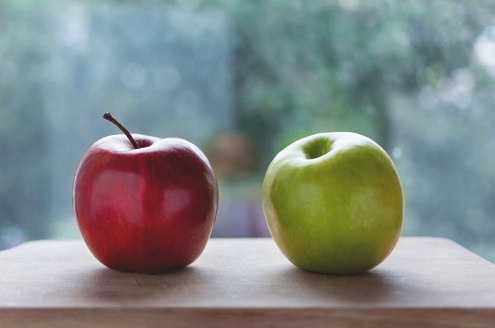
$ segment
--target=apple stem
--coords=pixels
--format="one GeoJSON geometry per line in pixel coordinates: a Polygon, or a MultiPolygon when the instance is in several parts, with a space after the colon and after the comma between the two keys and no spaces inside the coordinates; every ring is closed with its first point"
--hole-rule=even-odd
{"type": "Polygon", "coordinates": [[[139,147],[138,145],[128,130],[116,119],[109,113],[108,112],[103,115],[103,118],[115,124],[127,137],[135,149],[139,149],[139,147]]]}

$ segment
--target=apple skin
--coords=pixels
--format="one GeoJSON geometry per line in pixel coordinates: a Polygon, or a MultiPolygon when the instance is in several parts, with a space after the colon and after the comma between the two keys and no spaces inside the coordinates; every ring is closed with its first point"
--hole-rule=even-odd
{"type": "Polygon", "coordinates": [[[296,141],[278,153],[268,167],[263,184],[262,195],[262,205],[268,227],[274,240],[282,252],[293,264],[302,269],[319,273],[336,274],[353,274],[369,270],[381,263],[392,251],[400,236],[403,218],[403,196],[401,184],[394,164],[385,151],[371,139],[355,133],[345,132],[333,132],[316,134],[296,141]]]}
{"type": "Polygon", "coordinates": [[[154,274],[186,266],[195,261],[203,251],[211,234],[216,216],[218,201],[218,192],[217,181],[208,160],[198,147],[185,140],[177,138],[167,138],[163,139],[137,134],[131,134],[140,148],[135,150],[124,134],[105,137],[96,142],[86,151],[77,168],[73,188],[73,205],[79,229],[84,240],[92,254],[102,263],[113,270],[130,271],[154,274]]]}

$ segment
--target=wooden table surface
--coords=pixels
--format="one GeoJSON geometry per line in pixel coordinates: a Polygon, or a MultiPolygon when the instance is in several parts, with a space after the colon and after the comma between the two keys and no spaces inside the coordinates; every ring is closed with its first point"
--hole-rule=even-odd
{"type": "Polygon", "coordinates": [[[335,276],[309,273],[295,267],[283,257],[271,239],[211,239],[205,251],[197,261],[182,270],[160,275],[149,275],[117,272],[106,268],[94,259],[82,241],[42,241],[30,242],[9,250],[0,252],[0,327],[180,327],[389,327],[495,327],[495,266],[449,240],[436,238],[402,238],[390,257],[375,269],[362,274],[351,276],[335,276]]]}

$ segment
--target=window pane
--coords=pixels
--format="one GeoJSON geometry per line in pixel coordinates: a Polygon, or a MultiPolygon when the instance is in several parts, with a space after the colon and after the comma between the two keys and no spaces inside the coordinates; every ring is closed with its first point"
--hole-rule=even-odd
{"type": "Polygon", "coordinates": [[[261,185],[266,167],[276,153],[296,138],[323,131],[354,131],[371,137],[387,150],[396,163],[404,187],[406,206],[403,235],[444,236],[455,240],[491,261],[495,261],[495,226],[491,214],[495,208],[494,92],[495,66],[495,5],[489,1],[366,1],[362,0],[332,1],[212,1],[190,0],[164,1],[25,1],[5,0],[0,3],[0,141],[0,248],[10,247],[25,240],[43,238],[79,238],[71,206],[72,181],[78,161],[86,149],[99,138],[119,132],[100,116],[109,110],[133,132],[165,137],[182,137],[200,146],[210,158],[220,184],[220,207],[213,236],[268,236],[260,202],[261,185]]]}

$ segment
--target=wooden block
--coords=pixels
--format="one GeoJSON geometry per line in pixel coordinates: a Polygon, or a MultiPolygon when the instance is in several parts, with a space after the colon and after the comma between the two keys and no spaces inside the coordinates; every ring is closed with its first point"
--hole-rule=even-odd
{"type": "Polygon", "coordinates": [[[362,274],[351,276],[335,276],[309,273],[295,267],[285,259],[271,239],[211,239],[201,257],[189,267],[165,274],[153,275],[117,272],[106,268],[93,258],[82,241],[35,241],[0,253],[0,328],[35,327],[235,327],[495,327],[495,266],[449,240],[436,238],[402,238],[390,257],[375,269],[362,274]]]}

